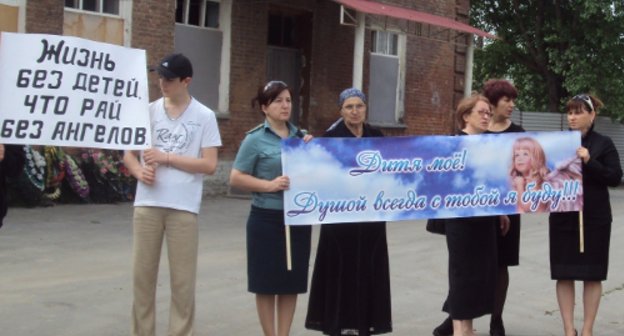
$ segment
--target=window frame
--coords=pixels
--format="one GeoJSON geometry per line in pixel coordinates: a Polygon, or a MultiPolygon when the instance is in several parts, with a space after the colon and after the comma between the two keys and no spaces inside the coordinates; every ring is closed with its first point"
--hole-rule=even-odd
{"type": "MultiPolygon", "coordinates": [[[[179,24],[206,29],[212,29],[221,30],[222,20],[221,16],[222,10],[221,8],[223,4],[221,0],[200,0],[199,24],[195,24],[189,23],[189,16],[190,0],[181,0],[183,8],[182,18],[182,22],[177,21],[177,13],[176,16],[176,24],[179,24]],[[207,3],[209,2],[218,4],[217,17],[218,19],[216,27],[210,26],[206,26],[206,17],[207,3]]],[[[176,14],[178,9],[178,1],[176,1],[176,14]]]]}
{"type": "Polygon", "coordinates": [[[104,12],[104,0],[95,0],[96,2],[97,10],[92,10],[84,9],[84,0],[72,0],[75,7],[64,5],[65,9],[88,13],[118,17],[122,16],[122,10],[123,3],[122,5],[123,0],[107,0],[110,1],[117,1],[117,13],[112,13],[104,12]]]}
{"type": "Polygon", "coordinates": [[[399,56],[399,34],[400,33],[388,30],[371,29],[371,52],[377,54],[392,56],[399,56]],[[383,49],[379,48],[379,41],[382,40],[381,36],[385,36],[383,49]],[[388,38],[392,36],[392,39],[388,38]]]}
{"type": "Polygon", "coordinates": [[[378,123],[372,120],[371,124],[375,126],[387,128],[404,128],[405,124],[403,120],[405,114],[406,64],[407,36],[404,32],[375,25],[369,28],[371,34],[370,47],[369,51],[371,54],[397,58],[399,63],[397,81],[397,93],[395,98],[394,123],[390,124],[384,123],[378,123]],[[396,45],[394,48],[389,48],[391,39],[387,39],[383,51],[378,46],[377,41],[379,32],[397,37],[392,39],[396,45]],[[392,53],[389,49],[395,49],[396,53],[392,53]]]}

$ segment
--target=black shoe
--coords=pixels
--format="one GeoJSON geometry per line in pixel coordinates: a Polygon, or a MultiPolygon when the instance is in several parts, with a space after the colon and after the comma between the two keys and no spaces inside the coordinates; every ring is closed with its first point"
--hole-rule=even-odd
{"type": "Polygon", "coordinates": [[[492,318],[490,324],[490,335],[493,336],[505,336],[505,330],[501,316],[496,318],[492,318]]]}
{"type": "Polygon", "coordinates": [[[449,315],[439,326],[437,326],[433,331],[433,335],[436,336],[452,336],[453,334],[453,325],[452,320],[449,315]]]}

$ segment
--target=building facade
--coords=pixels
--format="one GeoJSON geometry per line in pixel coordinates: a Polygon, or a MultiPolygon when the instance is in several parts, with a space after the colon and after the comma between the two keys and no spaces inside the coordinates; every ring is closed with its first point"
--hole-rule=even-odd
{"type": "MultiPolygon", "coordinates": [[[[453,110],[464,91],[467,45],[471,35],[452,29],[386,14],[367,14],[350,7],[350,3],[366,5],[373,1],[364,0],[128,0],[0,0],[0,30],[27,33],[45,33],[77,36],[147,50],[148,64],[153,64],[166,54],[175,51],[186,53],[193,62],[195,73],[191,90],[194,96],[217,112],[224,145],[220,151],[220,157],[225,163],[232,160],[245,133],[263,120],[262,112],[251,107],[250,102],[260,86],[268,80],[277,79],[286,81],[294,90],[293,122],[318,136],[338,118],[337,97],[342,90],[357,84],[369,97],[369,122],[382,128],[385,134],[394,136],[413,135],[448,134],[454,129],[453,110]]],[[[469,0],[377,0],[373,2],[461,22],[468,22],[469,0]]],[[[149,74],[151,99],[159,96],[157,77],[149,74]]]]}

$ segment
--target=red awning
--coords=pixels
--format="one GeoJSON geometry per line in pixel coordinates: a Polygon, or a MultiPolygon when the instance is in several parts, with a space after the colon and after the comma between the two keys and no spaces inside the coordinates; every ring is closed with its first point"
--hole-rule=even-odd
{"type": "Polygon", "coordinates": [[[382,15],[417,22],[438,26],[454,30],[473,34],[492,39],[496,39],[496,36],[483,31],[464,23],[453,20],[449,18],[435,15],[410,9],[380,3],[372,1],[362,0],[333,0],[336,2],[348,7],[364,13],[371,14],[382,15]]]}

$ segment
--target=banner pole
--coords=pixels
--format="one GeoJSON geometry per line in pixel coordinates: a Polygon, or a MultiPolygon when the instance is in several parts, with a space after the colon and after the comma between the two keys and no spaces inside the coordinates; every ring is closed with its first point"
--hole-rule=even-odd
{"type": "Polygon", "coordinates": [[[583,211],[579,211],[579,235],[580,249],[580,253],[584,253],[584,230],[583,215],[583,211]]]}
{"type": "Polygon", "coordinates": [[[290,231],[290,227],[291,226],[287,225],[285,226],[286,244],[287,270],[290,271],[292,270],[292,263],[291,248],[290,231]]]}

